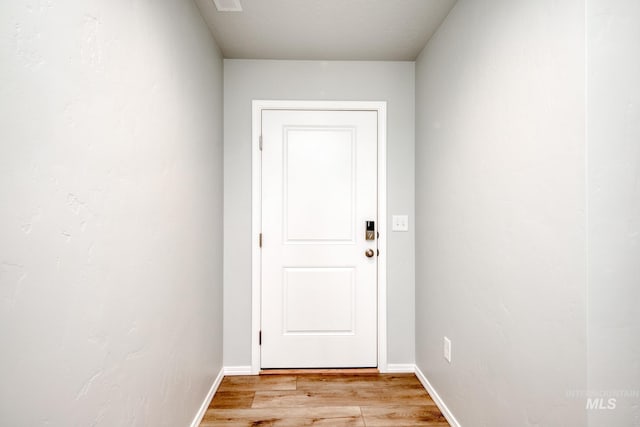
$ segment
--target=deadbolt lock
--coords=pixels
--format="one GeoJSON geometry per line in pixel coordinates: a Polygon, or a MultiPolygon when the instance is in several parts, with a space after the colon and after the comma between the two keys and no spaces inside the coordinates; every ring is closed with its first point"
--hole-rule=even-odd
{"type": "Polygon", "coordinates": [[[366,225],[365,240],[370,241],[376,240],[375,239],[375,221],[366,221],[366,225]]]}

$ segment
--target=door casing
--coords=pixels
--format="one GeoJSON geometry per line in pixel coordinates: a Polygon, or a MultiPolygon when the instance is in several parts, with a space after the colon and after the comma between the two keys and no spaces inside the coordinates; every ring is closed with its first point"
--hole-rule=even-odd
{"type": "Polygon", "coordinates": [[[259,245],[259,236],[261,232],[261,157],[260,152],[261,118],[263,110],[291,110],[376,111],[378,115],[378,166],[377,184],[378,188],[378,230],[380,234],[378,241],[379,250],[377,276],[377,320],[378,368],[380,372],[387,372],[387,327],[386,310],[387,306],[386,287],[387,255],[386,257],[387,225],[386,143],[386,102],[382,101],[291,101],[269,100],[253,100],[252,105],[252,266],[252,331],[251,344],[252,352],[251,373],[257,375],[260,371],[260,352],[259,335],[261,324],[261,249],[259,245]]]}

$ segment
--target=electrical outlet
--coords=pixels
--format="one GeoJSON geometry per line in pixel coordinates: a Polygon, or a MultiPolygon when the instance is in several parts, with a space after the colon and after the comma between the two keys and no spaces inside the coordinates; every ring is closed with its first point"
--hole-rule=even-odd
{"type": "Polygon", "coordinates": [[[447,362],[451,363],[451,340],[445,336],[444,339],[444,357],[447,362]]]}

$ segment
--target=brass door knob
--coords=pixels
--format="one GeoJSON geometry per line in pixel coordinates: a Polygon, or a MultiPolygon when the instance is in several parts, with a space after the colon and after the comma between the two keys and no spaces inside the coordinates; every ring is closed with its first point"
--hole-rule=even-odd
{"type": "Polygon", "coordinates": [[[370,258],[374,256],[374,254],[375,254],[373,249],[368,249],[365,253],[366,256],[370,258]]]}

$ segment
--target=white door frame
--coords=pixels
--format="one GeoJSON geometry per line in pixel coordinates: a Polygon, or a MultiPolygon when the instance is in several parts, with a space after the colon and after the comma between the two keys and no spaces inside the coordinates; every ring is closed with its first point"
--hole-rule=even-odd
{"type": "Polygon", "coordinates": [[[261,231],[261,166],[260,143],[262,110],[303,110],[376,111],[378,115],[378,176],[377,180],[378,190],[378,230],[380,234],[377,242],[379,251],[377,274],[377,330],[378,368],[380,372],[387,372],[387,312],[386,281],[387,259],[386,254],[387,220],[386,148],[386,101],[292,101],[254,100],[252,104],[252,239],[252,324],[251,351],[252,357],[251,368],[252,374],[258,374],[260,370],[260,355],[259,334],[261,323],[261,250],[259,246],[259,235],[261,231]]]}

